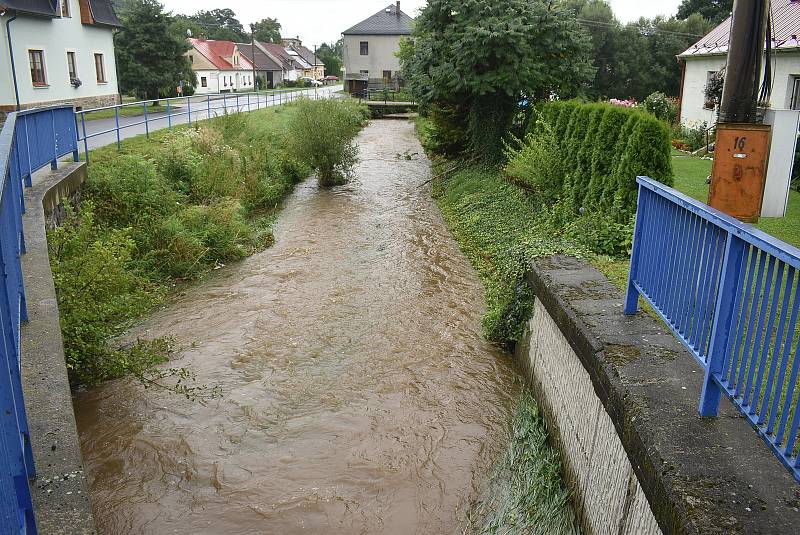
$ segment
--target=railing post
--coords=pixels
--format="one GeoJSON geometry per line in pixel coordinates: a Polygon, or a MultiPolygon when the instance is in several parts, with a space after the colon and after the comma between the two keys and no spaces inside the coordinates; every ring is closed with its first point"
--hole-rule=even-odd
{"type": "Polygon", "coordinates": [[[207,119],[211,119],[211,115],[210,98],[210,94],[208,94],[207,97],[207,119]]]}
{"type": "Polygon", "coordinates": [[[724,370],[729,338],[735,318],[737,295],[741,290],[738,286],[740,273],[743,268],[746,245],[744,241],[728,232],[721,271],[721,277],[717,297],[709,344],[708,359],[700,401],[699,412],[701,417],[712,417],[718,414],[722,391],[716,380],[724,370]]]}
{"type": "Polygon", "coordinates": [[[86,128],[85,116],[85,112],[82,112],[81,115],[82,128],[84,145],[84,153],[87,165],[88,165],[89,161],[88,141],[87,137],[86,128]]]}
{"type": "Polygon", "coordinates": [[[190,127],[192,123],[191,120],[191,97],[187,95],[187,105],[188,123],[190,127]]]}
{"type": "Polygon", "coordinates": [[[171,118],[171,104],[169,99],[167,99],[167,113],[168,125],[168,129],[171,130],[172,123],[171,118]]]}
{"type": "Polygon", "coordinates": [[[149,140],[149,127],[148,120],[147,105],[147,101],[144,101],[143,105],[144,113],[144,117],[145,121],[144,121],[146,133],[146,136],[149,140]]]}
{"type": "Polygon", "coordinates": [[[636,214],[631,258],[626,296],[624,310],[624,314],[628,315],[632,315],[636,313],[638,309],[639,294],[637,289],[634,284],[637,278],[642,245],[641,238],[645,218],[650,216],[647,213],[647,204],[645,201],[646,191],[640,183],[638,189],[638,195],[637,210],[636,214]]]}
{"type": "Polygon", "coordinates": [[[118,150],[121,150],[121,137],[120,133],[119,112],[119,107],[115,107],[115,114],[116,132],[117,146],[118,150]]]}
{"type": "Polygon", "coordinates": [[[50,110],[50,114],[52,130],[53,154],[53,158],[50,162],[51,170],[57,170],[58,166],[58,151],[56,129],[56,125],[55,110],[50,110]]]}

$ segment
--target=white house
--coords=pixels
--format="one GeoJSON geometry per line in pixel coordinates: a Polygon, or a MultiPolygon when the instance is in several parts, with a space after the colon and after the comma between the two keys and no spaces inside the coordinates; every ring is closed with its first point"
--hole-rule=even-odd
{"type": "Polygon", "coordinates": [[[116,104],[118,97],[118,90],[112,30],[122,27],[109,0],[0,0],[0,102],[0,113],[26,108],[66,103],[85,108],[116,104]]]}
{"type": "Polygon", "coordinates": [[[195,90],[197,94],[220,93],[242,91],[252,91],[255,83],[252,63],[241,53],[237,44],[230,41],[210,40],[203,38],[190,38],[189,42],[192,47],[185,55],[189,58],[193,70],[197,76],[197,84],[195,90]]]}
{"type": "MultiPolygon", "coordinates": [[[[680,119],[682,124],[691,125],[702,123],[715,124],[717,113],[712,102],[707,101],[705,94],[705,87],[710,76],[725,66],[730,36],[730,19],[727,19],[695,44],[677,57],[684,63],[681,97],[680,119]]],[[[773,90],[769,107],[776,109],[800,109],[800,17],[800,0],[772,0],[771,5],[773,28],[772,40],[773,78],[773,90]]]]}
{"type": "Polygon", "coordinates": [[[351,93],[360,92],[370,86],[398,86],[402,83],[399,77],[400,63],[396,54],[400,49],[400,42],[403,37],[411,34],[413,19],[401,11],[399,1],[343,32],[343,54],[345,89],[351,93]]]}
{"type": "Polygon", "coordinates": [[[308,66],[304,71],[303,76],[309,77],[316,80],[320,80],[325,77],[325,65],[314,52],[303,45],[299,37],[294,38],[283,38],[282,43],[288,53],[294,57],[299,56],[308,66]]]}

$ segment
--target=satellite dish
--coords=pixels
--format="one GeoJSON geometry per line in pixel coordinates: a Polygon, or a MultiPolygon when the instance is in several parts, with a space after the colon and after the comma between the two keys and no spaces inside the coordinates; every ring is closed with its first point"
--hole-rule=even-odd
{"type": "Polygon", "coordinates": [[[187,28],[187,35],[188,37],[192,37],[192,32],[190,28],[187,28]]]}

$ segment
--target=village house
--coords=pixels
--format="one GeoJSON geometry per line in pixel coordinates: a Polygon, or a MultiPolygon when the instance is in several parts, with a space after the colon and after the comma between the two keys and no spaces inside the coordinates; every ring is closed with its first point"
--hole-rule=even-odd
{"type": "Polygon", "coordinates": [[[291,55],[296,55],[302,58],[309,67],[305,69],[303,75],[316,80],[320,80],[325,77],[325,65],[313,51],[302,45],[302,41],[298,38],[283,38],[282,42],[284,46],[291,55]]]}
{"type": "Polygon", "coordinates": [[[282,71],[281,78],[281,82],[295,82],[304,76],[304,72],[311,67],[296,54],[290,54],[288,50],[282,44],[272,43],[257,42],[261,49],[274,61],[281,66],[282,71]]]}
{"type": "Polygon", "coordinates": [[[343,56],[345,89],[351,93],[361,92],[371,87],[391,87],[398,88],[402,83],[399,59],[396,54],[400,49],[400,42],[403,37],[411,34],[413,19],[401,11],[399,1],[343,32],[343,56]]]}
{"type": "Polygon", "coordinates": [[[263,80],[264,84],[257,89],[271,89],[281,82],[283,70],[280,64],[279,64],[262,49],[259,43],[250,42],[252,43],[237,43],[238,50],[251,64],[255,64],[257,79],[263,80]]]}
{"type": "MultiPolygon", "coordinates": [[[[677,57],[683,64],[683,74],[680,109],[680,120],[682,124],[695,127],[704,123],[711,125],[716,123],[717,113],[714,102],[706,98],[705,88],[712,75],[724,67],[726,63],[730,33],[730,19],[729,18],[677,57]]],[[[772,62],[773,89],[770,103],[770,108],[800,110],[800,25],[800,0],[772,0],[771,5],[773,30],[772,31],[772,62]]]]}
{"type": "Polygon", "coordinates": [[[0,0],[0,105],[0,114],[18,109],[70,103],[78,108],[89,108],[115,104],[119,99],[113,38],[113,30],[122,27],[109,0],[0,0]]]}
{"type": "Polygon", "coordinates": [[[194,91],[198,94],[219,93],[242,91],[252,91],[255,83],[252,64],[241,52],[238,45],[230,41],[210,40],[201,37],[188,40],[192,48],[184,54],[189,58],[193,70],[197,76],[197,85],[194,91]]]}

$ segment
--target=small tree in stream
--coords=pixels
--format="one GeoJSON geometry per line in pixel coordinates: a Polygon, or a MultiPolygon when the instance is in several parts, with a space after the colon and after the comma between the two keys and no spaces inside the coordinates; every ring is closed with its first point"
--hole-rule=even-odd
{"type": "Polygon", "coordinates": [[[369,113],[365,108],[351,101],[331,100],[316,100],[302,99],[295,104],[297,109],[291,120],[291,132],[287,141],[288,148],[298,160],[307,164],[317,172],[320,186],[327,187],[345,183],[357,161],[358,151],[353,140],[363,126],[369,113]]]}

